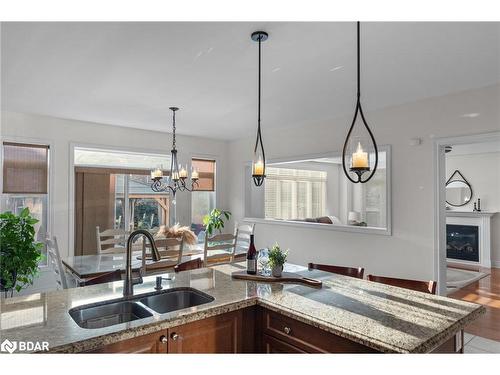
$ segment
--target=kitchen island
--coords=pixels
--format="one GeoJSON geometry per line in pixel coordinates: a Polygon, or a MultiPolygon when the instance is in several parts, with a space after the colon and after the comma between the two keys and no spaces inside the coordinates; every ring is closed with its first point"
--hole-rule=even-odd
{"type": "MultiPolygon", "coordinates": [[[[76,324],[67,311],[76,307],[121,298],[123,283],[117,282],[1,300],[1,340],[48,342],[50,352],[160,352],[164,353],[195,352],[349,352],[423,353],[435,351],[457,352],[461,348],[460,334],[464,327],[486,311],[481,305],[413,291],[315,270],[311,271],[299,266],[287,265],[286,270],[323,281],[322,289],[290,284],[270,284],[231,279],[231,273],[245,268],[243,262],[165,275],[173,279],[164,283],[164,288],[194,288],[214,298],[211,302],[192,307],[101,328],[83,328],[76,324]]],[[[155,277],[146,277],[143,284],[135,285],[134,296],[154,292],[155,277]]]]}

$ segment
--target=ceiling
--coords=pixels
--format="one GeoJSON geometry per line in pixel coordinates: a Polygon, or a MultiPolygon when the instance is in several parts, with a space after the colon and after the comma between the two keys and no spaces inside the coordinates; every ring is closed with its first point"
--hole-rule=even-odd
{"type": "MultiPolygon", "coordinates": [[[[285,128],[323,121],[352,113],[355,99],[355,23],[261,23],[198,23],[2,23],[1,69],[2,109],[152,130],[171,132],[171,115],[167,107],[175,105],[181,108],[177,118],[178,133],[221,139],[234,139],[255,134],[257,111],[257,44],[250,39],[250,33],[260,28],[270,33],[270,37],[263,45],[263,88],[262,123],[264,128],[285,128]]],[[[396,105],[434,96],[500,83],[500,23],[362,23],[362,92],[365,111],[396,105]]]]}

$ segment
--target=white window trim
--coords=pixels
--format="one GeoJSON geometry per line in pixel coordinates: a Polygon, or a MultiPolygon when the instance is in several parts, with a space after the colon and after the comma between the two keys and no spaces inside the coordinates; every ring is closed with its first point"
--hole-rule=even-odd
{"type": "MultiPolygon", "coordinates": [[[[377,150],[386,152],[386,191],[387,203],[386,207],[387,213],[386,220],[387,224],[386,228],[370,227],[362,227],[346,225],[328,224],[303,222],[299,222],[286,220],[257,218],[251,217],[245,217],[243,221],[250,223],[256,223],[277,225],[295,227],[307,229],[314,229],[335,231],[392,236],[392,179],[391,175],[392,171],[392,166],[391,145],[380,145],[377,150]]],[[[270,164],[277,163],[283,163],[301,160],[330,157],[337,157],[342,154],[338,152],[325,153],[301,155],[291,157],[271,159],[265,162],[270,164]]],[[[246,210],[246,197],[248,193],[248,184],[252,183],[246,173],[248,167],[251,167],[251,160],[244,164],[245,172],[243,176],[244,181],[243,186],[243,195],[245,202],[245,212],[246,210]]]]}
{"type": "MultiPolygon", "coordinates": [[[[17,136],[2,136],[1,141],[2,148],[1,152],[0,165],[1,172],[3,175],[3,165],[4,161],[3,148],[3,143],[6,142],[40,145],[49,147],[48,174],[48,190],[47,199],[48,219],[46,233],[53,235],[52,231],[54,227],[55,210],[53,202],[54,192],[55,170],[56,150],[54,141],[49,139],[17,136]]],[[[39,266],[40,272],[52,272],[48,264],[39,266]]],[[[3,196],[3,177],[0,181],[0,192],[3,196]]]]}

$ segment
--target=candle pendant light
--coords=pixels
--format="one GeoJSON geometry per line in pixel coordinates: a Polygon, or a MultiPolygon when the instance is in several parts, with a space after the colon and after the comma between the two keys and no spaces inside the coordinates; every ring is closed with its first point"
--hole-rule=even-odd
{"type": "Polygon", "coordinates": [[[263,147],[261,128],[261,42],[262,42],[268,39],[268,33],[261,31],[257,31],[251,34],[251,40],[258,42],[259,47],[258,60],[258,123],[257,134],[254,151],[254,155],[252,163],[252,177],[255,185],[260,186],[262,185],[266,176],[265,174],[266,164],[264,146],[263,147]]]}
{"type": "Polygon", "coordinates": [[[166,179],[167,183],[163,183],[162,180],[164,178],[162,169],[159,167],[151,171],[151,176],[152,182],[151,189],[156,192],[163,192],[170,191],[172,194],[174,199],[173,203],[175,203],[175,198],[177,191],[193,191],[198,185],[199,176],[197,171],[192,171],[191,182],[191,186],[189,187],[186,181],[188,178],[187,166],[183,167],[179,170],[179,166],[177,157],[176,140],[176,112],[180,109],[176,107],[171,107],[169,108],[172,112],[172,125],[173,133],[171,155],[170,172],[166,179]]]}
{"type": "Polygon", "coordinates": [[[378,150],[376,142],[372,132],[367,123],[363,113],[360,99],[361,95],[360,82],[360,22],[357,22],[357,102],[354,117],[346,138],[343,149],[342,158],[343,169],[346,176],[352,183],[366,183],[372,178],[376,171],[378,164],[378,150]],[[374,151],[375,159],[372,170],[370,166],[370,151],[374,151]],[[369,171],[370,173],[364,180],[362,176],[369,171]],[[349,173],[354,173],[354,177],[349,173]],[[349,163],[349,169],[346,168],[349,163]]]}

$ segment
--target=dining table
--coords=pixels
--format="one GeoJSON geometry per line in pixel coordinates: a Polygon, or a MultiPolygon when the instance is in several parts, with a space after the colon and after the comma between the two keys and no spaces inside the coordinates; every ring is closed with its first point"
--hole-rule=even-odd
{"type": "MultiPolygon", "coordinates": [[[[90,255],[72,256],[61,259],[63,265],[69,273],[73,275],[77,280],[82,281],[114,271],[121,270],[124,274],[126,267],[126,260],[127,256],[125,247],[122,252],[96,254],[90,255]]],[[[204,259],[204,243],[200,243],[191,246],[189,249],[184,250],[181,262],[185,262],[197,258],[204,259]]],[[[134,251],[132,254],[132,269],[137,270],[141,268],[142,264],[142,251],[134,251]]],[[[240,259],[247,253],[237,252],[234,256],[240,259]]],[[[146,258],[146,265],[154,263],[151,259],[146,258]]],[[[161,258],[163,260],[170,258],[161,258]]]]}

